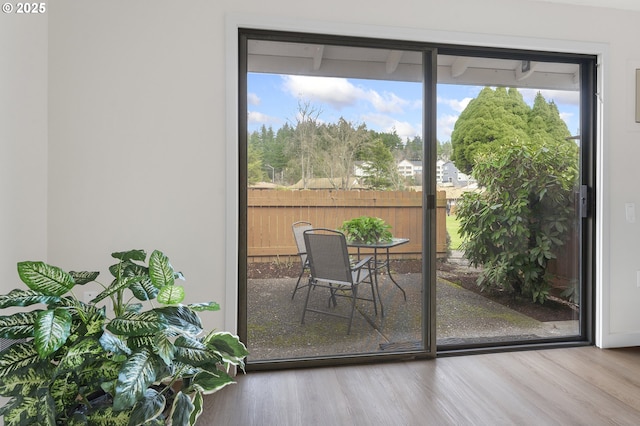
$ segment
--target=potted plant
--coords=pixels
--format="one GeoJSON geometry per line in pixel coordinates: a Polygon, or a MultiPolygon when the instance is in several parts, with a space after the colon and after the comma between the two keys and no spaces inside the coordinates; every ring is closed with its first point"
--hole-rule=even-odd
{"type": "Polygon", "coordinates": [[[392,239],[392,235],[390,231],[391,227],[381,218],[366,216],[363,216],[345,221],[339,229],[339,230],[344,233],[347,239],[352,242],[368,244],[373,244],[383,242],[390,242],[392,239]]]}
{"type": "Polygon", "coordinates": [[[175,271],[163,253],[155,250],[145,265],[147,254],[142,249],[111,254],[118,261],[108,269],[114,278],[108,285],[100,284],[105,289],[87,304],[79,299],[77,293],[85,283],[95,282],[100,272],[66,272],[60,268],[41,262],[28,261],[18,263],[19,277],[29,289],[15,289],[0,298],[0,308],[33,307],[26,311],[0,317],[0,337],[26,340],[14,344],[0,353],[0,394],[11,399],[0,410],[6,425],[105,424],[113,425],[166,424],[183,425],[195,423],[203,408],[203,395],[215,392],[234,381],[228,373],[231,366],[244,367],[244,359],[248,353],[238,337],[227,332],[204,332],[198,312],[219,310],[219,305],[214,302],[183,305],[184,288],[176,284],[176,279],[183,279],[182,274],[175,271]],[[108,316],[104,304],[109,300],[114,308],[108,316]]]}

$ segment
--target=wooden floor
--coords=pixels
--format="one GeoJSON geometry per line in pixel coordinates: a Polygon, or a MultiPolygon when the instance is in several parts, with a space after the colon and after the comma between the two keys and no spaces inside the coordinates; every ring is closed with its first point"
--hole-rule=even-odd
{"type": "Polygon", "coordinates": [[[394,363],[268,372],[251,372],[237,377],[237,383],[205,398],[205,411],[197,423],[205,425],[480,425],[640,425],[640,348],[604,350],[593,347],[570,348],[462,356],[394,363]]]}

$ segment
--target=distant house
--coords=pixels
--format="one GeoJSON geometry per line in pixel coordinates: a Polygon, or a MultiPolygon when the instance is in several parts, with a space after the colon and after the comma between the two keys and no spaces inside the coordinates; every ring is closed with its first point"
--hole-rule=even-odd
{"type": "Polygon", "coordinates": [[[459,171],[456,167],[450,160],[446,162],[442,162],[441,169],[441,176],[438,181],[439,182],[445,184],[451,184],[455,187],[464,187],[469,185],[472,181],[471,177],[459,171]]]}
{"type": "Polygon", "coordinates": [[[408,177],[414,177],[421,176],[423,172],[422,161],[416,160],[401,160],[397,165],[398,172],[401,176],[408,177]]]}

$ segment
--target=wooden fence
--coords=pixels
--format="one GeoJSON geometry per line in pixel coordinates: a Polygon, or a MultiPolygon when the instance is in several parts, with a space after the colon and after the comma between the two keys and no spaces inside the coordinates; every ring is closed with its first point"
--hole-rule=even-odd
{"type": "MultiPolygon", "coordinates": [[[[408,238],[410,243],[392,249],[393,257],[408,259],[420,259],[422,254],[422,214],[423,196],[422,192],[408,191],[356,191],[310,190],[291,191],[285,190],[248,189],[247,243],[249,262],[287,261],[291,257],[297,258],[297,251],[291,227],[295,221],[307,221],[318,227],[336,229],[346,220],[365,215],[383,218],[391,227],[391,231],[394,237],[408,238]]],[[[440,190],[437,195],[436,226],[436,247],[438,256],[446,256],[446,193],[440,190]]]]}

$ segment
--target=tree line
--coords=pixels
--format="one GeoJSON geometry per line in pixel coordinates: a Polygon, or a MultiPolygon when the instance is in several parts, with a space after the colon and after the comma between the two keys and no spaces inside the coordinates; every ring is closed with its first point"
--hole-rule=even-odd
{"type": "MultiPolygon", "coordinates": [[[[298,105],[298,114],[294,123],[286,123],[276,131],[263,125],[258,131],[251,132],[248,136],[248,167],[247,172],[249,185],[262,181],[270,181],[287,186],[301,181],[304,188],[315,178],[329,178],[335,188],[347,190],[351,189],[354,181],[356,170],[360,169],[361,177],[359,184],[371,189],[384,190],[400,190],[409,185],[419,185],[415,178],[407,178],[398,174],[397,163],[402,160],[423,161],[423,139],[419,136],[402,140],[395,130],[388,132],[379,132],[368,129],[365,123],[353,123],[341,117],[337,123],[325,123],[320,119],[321,111],[307,102],[298,105]]],[[[438,145],[445,156],[450,151],[450,143],[438,145]]]]}

